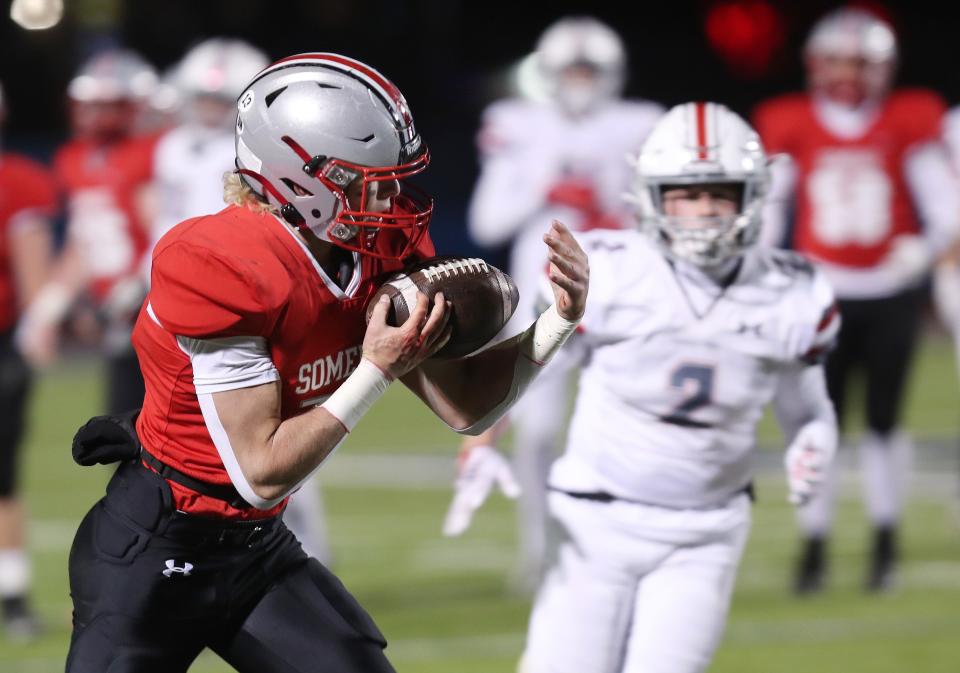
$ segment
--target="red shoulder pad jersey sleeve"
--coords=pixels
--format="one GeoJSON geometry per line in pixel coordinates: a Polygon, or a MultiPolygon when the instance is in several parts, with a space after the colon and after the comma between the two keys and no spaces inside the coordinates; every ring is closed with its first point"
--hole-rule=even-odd
{"type": "Polygon", "coordinates": [[[13,205],[10,209],[11,220],[19,213],[26,211],[36,211],[44,216],[54,216],[58,205],[58,192],[54,178],[45,168],[31,160],[16,156],[8,156],[3,159],[16,169],[16,183],[11,193],[7,195],[13,205]]]}
{"type": "Polygon", "coordinates": [[[182,242],[175,242],[161,249],[154,257],[151,275],[151,287],[148,299],[155,316],[164,328],[173,334],[196,338],[205,338],[239,336],[266,336],[271,323],[257,282],[248,272],[206,248],[182,242]]]}
{"type": "Polygon", "coordinates": [[[755,129],[761,138],[765,151],[769,153],[791,152],[794,130],[797,126],[796,122],[800,114],[800,106],[804,105],[805,97],[795,94],[774,98],[760,104],[755,108],[752,121],[755,129]]]}
{"type": "Polygon", "coordinates": [[[943,119],[947,112],[947,106],[944,100],[935,92],[923,89],[908,89],[896,92],[891,95],[893,99],[891,103],[898,119],[898,124],[903,130],[909,145],[920,144],[941,139],[943,119]]]}

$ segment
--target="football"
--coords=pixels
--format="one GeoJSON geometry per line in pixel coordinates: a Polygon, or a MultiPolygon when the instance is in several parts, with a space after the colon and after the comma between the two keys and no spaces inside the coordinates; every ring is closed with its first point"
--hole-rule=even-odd
{"type": "Polygon", "coordinates": [[[389,278],[372,296],[366,310],[366,319],[368,323],[374,306],[383,293],[391,299],[391,309],[387,319],[390,325],[396,326],[405,322],[416,303],[416,294],[418,290],[431,298],[440,291],[452,305],[452,334],[446,345],[432,357],[451,359],[465,356],[488,343],[508,321],[517,307],[519,295],[516,285],[508,275],[479,258],[449,257],[435,257],[414,264],[389,278]]]}

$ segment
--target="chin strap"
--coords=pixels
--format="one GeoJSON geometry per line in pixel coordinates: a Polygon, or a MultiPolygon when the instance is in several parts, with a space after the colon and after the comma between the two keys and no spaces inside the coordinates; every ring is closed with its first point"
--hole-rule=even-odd
{"type": "Polygon", "coordinates": [[[262,187],[266,191],[275,198],[280,205],[279,212],[282,218],[294,227],[301,228],[306,226],[305,219],[295,207],[273,186],[271,182],[261,175],[248,169],[238,168],[235,172],[240,175],[252,178],[258,182],[262,187]]]}

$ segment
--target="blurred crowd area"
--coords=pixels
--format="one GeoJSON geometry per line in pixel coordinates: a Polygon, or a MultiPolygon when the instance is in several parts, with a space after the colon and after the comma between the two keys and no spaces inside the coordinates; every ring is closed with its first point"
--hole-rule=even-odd
{"type": "MultiPolygon", "coordinates": [[[[63,0],[63,18],[50,29],[28,31],[6,17],[0,24],[0,80],[6,89],[7,109],[3,145],[46,161],[70,133],[66,88],[82,63],[100,49],[121,46],[134,49],[162,74],[170,72],[188,48],[211,36],[242,38],[273,58],[304,51],[331,51],[350,55],[381,67],[402,89],[442,170],[429,171],[421,180],[438,197],[432,233],[440,248],[456,252],[479,252],[466,233],[465,212],[478,169],[475,136],[485,105],[514,91],[516,70],[545,28],[562,16],[588,13],[611,25],[623,36],[629,67],[624,94],[670,105],[694,98],[721,101],[745,116],[766,96],[803,88],[802,45],[812,24],[828,10],[842,4],[833,0],[815,0],[810,2],[693,0],[677,3],[647,3],[642,9],[599,7],[571,0],[547,3],[472,2],[431,0],[376,0],[364,4],[340,0],[286,0],[280,4],[264,0],[144,3],[131,0],[63,0]]],[[[898,67],[898,83],[935,87],[949,102],[960,101],[960,86],[950,74],[941,49],[951,40],[949,24],[931,3],[859,3],[880,8],[893,21],[904,47],[898,67]]],[[[506,255],[503,249],[486,252],[496,258],[506,255]]]]}

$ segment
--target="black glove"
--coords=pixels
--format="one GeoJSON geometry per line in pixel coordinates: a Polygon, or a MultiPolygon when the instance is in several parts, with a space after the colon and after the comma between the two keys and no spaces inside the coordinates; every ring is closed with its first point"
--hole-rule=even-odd
{"type": "Polygon", "coordinates": [[[82,466],[97,464],[108,464],[136,459],[139,455],[141,447],[135,429],[135,423],[140,411],[140,408],[117,416],[110,415],[98,416],[92,418],[78,430],[73,439],[72,452],[75,462],[82,466]]]}

